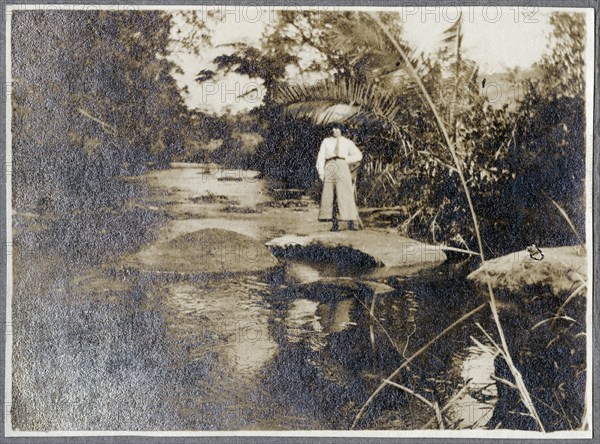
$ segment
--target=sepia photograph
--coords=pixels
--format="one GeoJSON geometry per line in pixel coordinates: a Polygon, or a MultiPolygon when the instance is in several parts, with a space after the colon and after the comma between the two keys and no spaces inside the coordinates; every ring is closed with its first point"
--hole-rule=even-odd
{"type": "Polygon", "coordinates": [[[592,284],[593,272],[592,205],[595,9],[522,6],[353,7],[349,6],[55,5],[6,5],[6,154],[4,168],[6,187],[6,286],[4,435],[8,437],[88,436],[223,436],[561,438],[592,438],[592,284]]]}

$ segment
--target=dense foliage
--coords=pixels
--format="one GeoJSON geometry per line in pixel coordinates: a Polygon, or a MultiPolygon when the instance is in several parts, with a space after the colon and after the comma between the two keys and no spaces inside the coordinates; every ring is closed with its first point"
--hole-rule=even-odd
{"type": "Polygon", "coordinates": [[[98,204],[95,199],[112,199],[105,178],[112,176],[137,173],[151,167],[164,165],[175,155],[182,152],[185,144],[197,137],[198,128],[202,128],[203,116],[189,111],[184,103],[172,74],[176,67],[168,58],[173,17],[163,12],[151,11],[69,11],[17,11],[12,16],[12,33],[13,172],[15,181],[14,204],[19,208],[43,205],[55,209],[70,202],[98,204]],[[71,199],[78,195],[86,195],[85,199],[71,199]]]}
{"type": "MultiPolygon", "coordinates": [[[[235,166],[255,167],[290,187],[316,188],[318,184],[313,166],[318,144],[328,128],[318,118],[336,103],[350,103],[360,109],[340,120],[366,154],[358,179],[359,202],[362,207],[395,207],[397,215],[387,220],[409,235],[473,250],[474,238],[465,199],[435,119],[406,75],[406,62],[398,59],[370,24],[353,13],[282,12],[258,48],[240,43],[232,46],[233,52],[215,58],[216,71],[231,71],[264,81],[264,105],[247,116],[209,116],[187,110],[172,74],[177,67],[167,59],[172,41],[173,16],[157,11],[74,11],[67,13],[47,11],[18,11],[13,16],[13,175],[20,185],[14,189],[16,206],[58,205],[61,196],[82,192],[81,187],[102,188],[104,177],[133,173],[177,159],[200,161],[211,160],[235,166]],[[255,134],[264,141],[257,149],[247,147],[240,133],[255,134]],[[289,80],[290,71],[317,82],[313,89],[289,80]],[[308,62],[294,54],[312,54],[308,62]],[[280,93],[286,88],[296,89],[293,95],[280,93]],[[211,138],[218,142],[213,148],[205,145],[211,138]]],[[[402,24],[393,13],[380,16],[408,54],[447,125],[467,178],[489,254],[496,255],[531,244],[560,245],[578,240],[553,203],[559,203],[584,238],[585,121],[584,116],[584,18],[576,14],[553,14],[552,50],[524,77],[517,79],[521,96],[500,107],[488,100],[476,64],[461,55],[462,32],[460,19],[448,29],[436,55],[413,54],[402,38],[402,24]]],[[[217,73],[206,69],[198,74],[198,81],[212,79],[217,73]]]]}
{"type": "MultiPolygon", "coordinates": [[[[487,255],[495,256],[533,243],[550,246],[577,243],[578,238],[555,205],[559,205],[573,221],[581,238],[584,233],[585,140],[583,54],[584,23],[582,15],[557,13],[550,18],[554,29],[549,53],[524,76],[506,83],[503,94],[517,87],[522,96],[503,97],[499,104],[490,102],[485,93],[485,81],[474,62],[463,57],[461,45],[463,34],[460,19],[447,30],[438,52],[428,57],[412,53],[402,38],[402,26],[393,14],[382,14],[383,22],[411,58],[410,63],[428,91],[446,127],[469,186],[476,212],[479,216],[487,255]]],[[[321,53],[319,68],[332,74],[312,89],[301,85],[284,85],[279,88],[279,103],[298,120],[298,130],[301,134],[310,123],[321,123],[337,102],[357,106],[356,111],[338,120],[361,145],[366,155],[358,178],[359,200],[363,207],[401,207],[393,221],[407,235],[475,250],[475,237],[466,200],[454,164],[433,114],[406,74],[407,63],[394,57],[394,51],[366,18],[348,13],[324,21],[330,24],[321,33],[314,31],[308,37],[281,26],[268,39],[301,45],[315,37],[319,45],[313,44],[321,53]],[[344,55],[344,69],[340,68],[340,49],[344,55]],[[336,43],[329,53],[325,40],[336,43]],[[383,97],[377,102],[373,100],[374,93],[383,97]],[[340,84],[352,85],[340,89],[340,84]]],[[[307,149],[294,144],[292,136],[283,144],[277,132],[268,150],[278,153],[284,164],[295,165],[296,152],[304,156],[307,149]]],[[[316,179],[306,168],[299,168],[288,177],[292,184],[308,184],[316,179]]],[[[305,22],[315,27],[324,23],[313,19],[305,22]]]]}

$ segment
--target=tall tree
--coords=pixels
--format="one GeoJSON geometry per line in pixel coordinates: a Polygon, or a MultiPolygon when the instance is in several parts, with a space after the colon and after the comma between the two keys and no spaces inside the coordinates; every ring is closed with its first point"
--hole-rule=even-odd
{"type": "MultiPolygon", "coordinates": [[[[173,18],[169,13],[158,11],[17,11],[12,15],[13,131],[13,157],[15,177],[34,188],[56,186],[43,191],[60,197],[61,189],[77,190],[81,183],[92,183],[81,177],[94,171],[98,182],[102,176],[139,171],[150,161],[164,164],[172,154],[181,150],[186,133],[190,127],[190,117],[172,73],[177,67],[167,59],[171,46],[173,18]]],[[[34,199],[38,193],[23,193],[24,201],[34,199]]]]}

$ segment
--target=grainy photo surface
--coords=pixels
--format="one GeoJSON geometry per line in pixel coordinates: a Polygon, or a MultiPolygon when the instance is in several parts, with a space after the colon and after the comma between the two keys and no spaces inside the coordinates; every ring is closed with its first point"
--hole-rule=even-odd
{"type": "Polygon", "coordinates": [[[15,5],[7,9],[7,223],[8,253],[5,434],[13,436],[142,433],[171,435],[316,433],[353,436],[591,437],[591,195],[594,25],[592,10],[527,7],[351,8],[334,7],[166,7],[131,5],[95,7],[15,5]]]}

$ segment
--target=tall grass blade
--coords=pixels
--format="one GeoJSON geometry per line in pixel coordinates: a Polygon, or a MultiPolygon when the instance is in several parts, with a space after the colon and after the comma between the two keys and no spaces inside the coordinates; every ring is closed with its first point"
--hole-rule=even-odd
{"type": "MultiPolygon", "coordinates": [[[[377,13],[371,12],[368,14],[396,50],[405,63],[406,68],[421,91],[426,102],[432,112],[456,167],[460,181],[467,200],[480,253],[481,262],[485,264],[485,258],[482,240],[478,220],[461,164],[456,153],[454,144],[450,137],[445,124],[438,110],[419,75],[402,47],[388,27],[382,22],[377,13]]],[[[496,300],[491,286],[488,282],[488,292],[490,299],[489,303],[492,313],[501,341],[504,358],[516,382],[522,401],[529,413],[535,419],[540,431],[545,432],[544,426],[531,399],[531,397],[520,372],[513,362],[498,313],[496,300]]],[[[362,415],[362,409],[358,413],[362,415]]],[[[378,390],[372,396],[378,393],[378,390]]]]}
{"type": "Polygon", "coordinates": [[[503,357],[514,378],[521,397],[521,400],[531,416],[535,419],[541,431],[545,433],[545,428],[539,416],[531,398],[531,396],[524,382],[521,374],[514,363],[511,356],[499,316],[495,297],[490,283],[488,281],[487,285],[490,298],[490,306],[495,323],[500,337],[503,353],[503,357]]]}
{"type": "MultiPolygon", "coordinates": [[[[434,343],[470,317],[484,309],[489,304],[485,303],[467,313],[447,327],[440,333],[418,350],[405,361],[393,372],[385,380],[391,380],[399,374],[401,370],[405,368],[413,361],[430,347],[434,343]]],[[[359,422],[368,407],[382,390],[386,385],[385,381],[374,391],[363,405],[357,414],[350,428],[350,429],[354,429],[359,422]]]]}
{"type": "Polygon", "coordinates": [[[383,383],[390,385],[399,389],[407,393],[412,395],[431,408],[435,410],[434,404],[421,395],[410,389],[402,385],[396,383],[392,381],[386,379],[382,381],[384,382],[383,383]]]}
{"type": "Polygon", "coordinates": [[[566,221],[577,238],[584,252],[585,250],[586,252],[586,248],[585,244],[581,238],[574,224],[562,206],[555,201],[555,200],[550,197],[546,195],[551,201],[559,211],[561,215],[566,221]]]}
{"type": "Polygon", "coordinates": [[[585,289],[586,289],[588,284],[584,283],[572,292],[563,303],[559,309],[557,311],[555,316],[560,316],[560,315],[568,304],[568,303],[585,289]]]}

